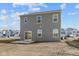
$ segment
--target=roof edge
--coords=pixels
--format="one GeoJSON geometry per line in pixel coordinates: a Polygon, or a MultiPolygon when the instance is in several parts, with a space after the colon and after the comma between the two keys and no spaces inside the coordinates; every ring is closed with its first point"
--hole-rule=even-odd
{"type": "Polygon", "coordinates": [[[48,13],[52,13],[57,12],[61,13],[61,10],[50,10],[52,11],[48,11],[38,12],[31,13],[20,15],[18,16],[22,16],[31,15],[39,14],[48,13]]]}

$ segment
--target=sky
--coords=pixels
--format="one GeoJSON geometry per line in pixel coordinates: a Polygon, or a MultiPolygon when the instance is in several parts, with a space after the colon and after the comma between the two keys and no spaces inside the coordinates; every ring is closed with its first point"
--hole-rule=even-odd
{"type": "Polygon", "coordinates": [[[20,20],[19,15],[31,13],[38,12],[48,11],[53,10],[61,10],[61,28],[75,28],[79,29],[79,4],[75,3],[66,3],[68,4],[64,3],[0,3],[0,29],[12,29],[19,30],[20,28],[20,20]]]}

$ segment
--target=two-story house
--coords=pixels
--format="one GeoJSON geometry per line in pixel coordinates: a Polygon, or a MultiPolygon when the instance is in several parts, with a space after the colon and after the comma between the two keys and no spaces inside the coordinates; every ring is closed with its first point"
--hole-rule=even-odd
{"type": "Polygon", "coordinates": [[[20,15],[20,34],[21,40],[24,40],[29,41],[27,40],[36,41],[60,41],[60,35],[61,21],[61,11],[59,10],[55,10],[51,11],[43,12],[32,13],[28,14],[20,15]]]}

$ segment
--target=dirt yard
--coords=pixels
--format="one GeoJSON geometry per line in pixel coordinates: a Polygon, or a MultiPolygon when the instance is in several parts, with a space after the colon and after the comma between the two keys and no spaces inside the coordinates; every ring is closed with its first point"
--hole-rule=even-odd
{"type": "Polygon", "coordinates": [[[23,44],[10,44],[4,43],[0,43],[0,55],[3,56],[73,56],[71,55],[75,56],[79,56],[79,49],[69,46],[64,42],[42,42],[44,43],[40,43],[28,44],[29,45],[23,44]]]}

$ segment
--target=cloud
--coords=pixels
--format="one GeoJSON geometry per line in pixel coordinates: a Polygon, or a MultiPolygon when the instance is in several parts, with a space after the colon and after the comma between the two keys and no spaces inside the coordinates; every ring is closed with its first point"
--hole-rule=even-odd
{"type": "Polygon", "coordinates": [[[20,21],[17,22],[17,20],[14,20],[11,24],[11,26],[16,26],[20,25],[20,21]]]}
{"type": "Polygon", "coordinates": [[[2,9],[0,12],[3,14],[6,14],[7,13],[6,9],[2,9]]]}
{"type": "Polygon", "coordinates": [[[11,29],[15,29],[19,30],[20,28],[20,17],[19,16],[24,14],[28,14],[28,12],[14,12],[16,13],[12,13],[10,16],[12,20],[11,26],[10,24],[11,29]]]}
{"type": "Polygon", "coordinates": [[[61,4],[60,7],[63,11],[66,7],[66,4],[64,3],[65,4],[61,4]]]}
{"type": "Polygon", "coordinates": [[[20,27],[18,26],[13,26],[12,29],[15,30],[20,30],[20,27]]]}
{"type": "Polygon", "coordinates": [[[13,13],[9,16],[14,20],[19,20],[19,16],[24,14],[28,14],[28,12],[16,12],[14,13],[13,13]]]}
{"type": "Polygon", "coordinates": [[[47,4],[43,3],[13,3],[13,7],[15,8],[19,6],[23,6],[28,7],[27,12],[35,12],[36,10],[36,12],[41,10],[40,6],[41,7],[47,8],[48,7],[47,4]]]}
{"type": "Polygon", "coordinates": [[[13,20],[10,25],[9,25],[11,29],[20,29],[20,20],[19,20],[15,19],[17,20],[13,20]]]}
{"type": "Polygon", "coordinates": [[[20,27],[20,21],[18,20],[19,21],[15,20],[11,23],[11,26],[10,24],[11,29],[18,29],[19,31],[20,27]]]}
{"type": "Polygon", "coordinates": [[[6,21],[7,20],[8,20],[7,10],[5,9],[1,9],[0,12],[1,16],[0,14],[0,20],[6,21]]]}
{"type": "Polygon", "coordinates": [[[77,9],[79,9],[79,4],[78,4],[74,7],[77,9]]]}
{"type": "Polygon", "coordinates": [[[41,9],[39,8],[32,8],[32,11],[39,11],[41,9]]]}
{"type": "Polygon", "coordinates": [[[48,7],[47,4],[41,3],[39,5],[46,8],[48,7]]]}
{"type": "Polygon", "coordinates": [[[35,11],[40,11],[41,10],[38,6],[38,8],[31,8],[27,11],[35,12],[33,11],[37,12],[35,11]]]}
{"type": "Polygon", "coordinates": [[[2,31],[3,29],[6,30],[8,29],[8,26],[6,25],[4,25],[1,27],[0,28],[2,31]]]}
{"type": "Polygon", "coordinates": [[[0,20],[6,21],[7,19],[8,21],[8,15],[0,15],[0,20]]]}
{"type": "Polygon", "coordinates": [[[13,3],[13,7],[22,6],[29,6],[27,7],[38,6],[47,7],[47,4],[41,3],[13,3]]]}
{"type": "Polygon", "coordinates": [[[68,15],[72,16],[77,14],[77,12],[70,12],[72,13],[68,13],[68,15]]]}

